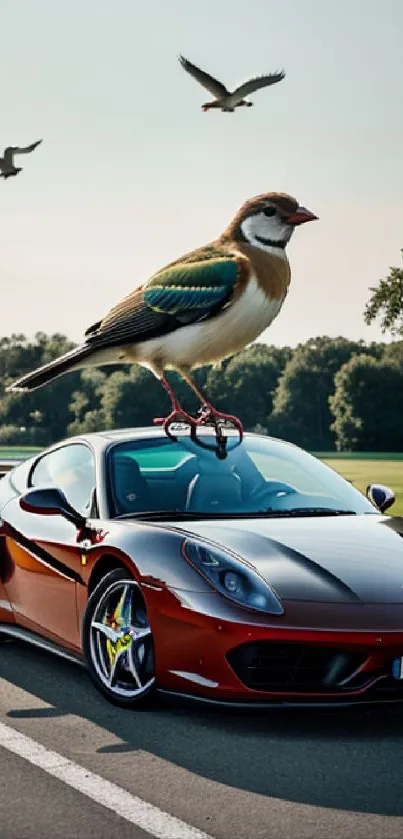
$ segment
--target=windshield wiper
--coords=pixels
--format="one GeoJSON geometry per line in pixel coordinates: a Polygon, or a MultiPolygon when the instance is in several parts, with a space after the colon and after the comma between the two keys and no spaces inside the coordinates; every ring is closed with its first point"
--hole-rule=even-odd
{"type": "Polygon", "coordinates": [[[356,515],[355,511],[320,507],[303,507],[286,510],[277,510],[274,508],[267,508],[263,510],[249,511],[209,512],[198,511],[192,512],[188,511],[170,510],[151,510],[120,514],[114,519],[161,520],[192,520],[246,518],[278,517],[321,516],[356,515]]]}
{"type": "Polygon", "coordinates": [[[195,519],[225,517],[227,518],[232,516],[232,513],[219,514],[213,513],[194,512],[174,510],[148,510],[121,514],[113,518],[118,519],[144,519],[148,520],[155,519],[168,520],[195,519]]]}
{"type": "Polygon", "coordinates": [[[356,515],[356,511],[350,510],[338,509],[322,507],[302,507],[296,508],[277,510],[274,508],[267,508],[264,510],[260,511],[260,515],[279,517],[329,516],[352,515],[356,515]]]}

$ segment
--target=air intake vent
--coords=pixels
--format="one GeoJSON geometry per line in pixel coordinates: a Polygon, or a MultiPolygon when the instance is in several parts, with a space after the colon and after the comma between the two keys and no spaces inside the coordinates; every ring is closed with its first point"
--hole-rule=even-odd
{"type": "MultiPolygon", "coordinates": [[[[324,692],[343,690],[342,682],[349,679],[368,657],[365,653],[325,647],[281,642],[259,642],[245,644],[232,650],[227,657],[229,663],[242,683],[249,688],[257,690],[289,692],[324,692]]],[[[344,691],[349,687],[348,683],[344,685],[344,691]]],[[[363,685],[366,680],[363,675],[362,680],[363,685]]],[[[358,687],[356,678],[354,688],[358,687]]]]}

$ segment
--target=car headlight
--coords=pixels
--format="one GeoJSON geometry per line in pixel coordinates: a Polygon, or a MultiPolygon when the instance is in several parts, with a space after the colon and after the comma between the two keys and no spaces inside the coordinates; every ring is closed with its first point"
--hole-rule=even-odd
{"type": "Polygon", "coordinates": [[[284,613],[284,608],[274,591],[258,573],[248,565],[227,551],[195,540],[186,539],[183,543],[182,548],[184,557],[220,594],[242,606],[256,610],[279,615],[284,613]]]}

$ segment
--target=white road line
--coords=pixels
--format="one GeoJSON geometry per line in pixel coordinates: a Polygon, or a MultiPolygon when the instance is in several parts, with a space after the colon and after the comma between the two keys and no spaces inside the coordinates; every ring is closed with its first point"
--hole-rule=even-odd
{"type": "Polygon", "coordinates": [[[165,812],[79,765],[56,752],[46,748],[36,741],[8,726],[0,722],[0,746],[28,761],[87,797],[112,811],[129,822],[160,839],[213,839],[209,835],[165,812]]]}

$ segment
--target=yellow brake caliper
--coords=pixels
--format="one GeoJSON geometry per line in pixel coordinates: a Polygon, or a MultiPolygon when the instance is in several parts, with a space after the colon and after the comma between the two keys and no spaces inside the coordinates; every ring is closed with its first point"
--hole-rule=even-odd
{"type": "MultiPolygon", "coordinates": [[[[127,594],[124,590],[112,614],[105,613],[103,622],[114,630],[119,631],[123,626],[127,626],[129,621],[129,615],[125,621],[124,610],[125,612],[129,604],[126,598],[127,594]]],[[[107,638],[106,645],[109,662],[112,669],[116,658],[121,651],[129,648],[132,641],[131,635],[127,632],[115,642],[107,638]]]]}

